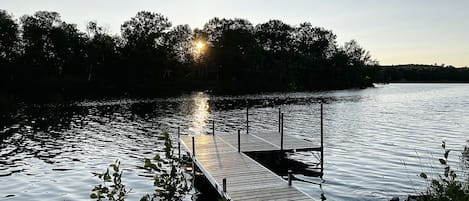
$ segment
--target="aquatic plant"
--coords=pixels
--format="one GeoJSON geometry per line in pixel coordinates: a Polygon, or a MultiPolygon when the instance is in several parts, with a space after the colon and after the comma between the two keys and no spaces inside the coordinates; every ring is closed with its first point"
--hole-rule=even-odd
{"type": "Polygon", "coordinates": [[[469,201],[469,177],[464,171],[468,168],[467,163],[467,159],[464,155],[468,153],[468,147],[465,147],[463,154],[462,161],[463,165],[462,166],[463,170],[461,171],[460,176],[462,173],[461,179],[458,174],[450,165],[448,161],[448,157],[451,151],[451,150],[446,148],[446,142],[442,141],[442,147],[444,152],[443,157],[438,159],[440,164],[444,167],[444,173],[437,176],[439,177],[432,179],[428,178],[427,174],[423,173],[420,174],[420,177],[430,182],[429,186],[425,192],[421,193],[419,200],[424,201],[469,201]]]}

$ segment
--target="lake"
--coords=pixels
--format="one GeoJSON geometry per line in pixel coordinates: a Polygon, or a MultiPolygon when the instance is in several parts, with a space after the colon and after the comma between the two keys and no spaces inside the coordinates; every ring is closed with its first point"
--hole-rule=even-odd
{"type": "MultiPolygon", "coordinates": [[[[245,129],[245,100],[249,101],[250,121],[250,132],[277,131],[278,107],[285,113],[285,132],[319,144],[320,119],[319,102],[324,101],[324,121],[325,159],[324,182],[323,186],[295,181],[294,185],[318,200],[322,191],[328,200],[388,200],[396,195],[402,198],[409,194],[415,194],[425,189],[428,184],[418,177],[421,172],[432,173],[442,172],[437,160],[442,154],[441,141],[446,139],[448,148],[454,149],[450,157],[451,163],[457,167],[460,154],[469,137],[469,84],[389,84],[361,90],[342,90],[318,92],[269,93],[234,96],[212,95],[206,92],[196,92],[171,98],[90,100],[60,104],[37,105],[25,104],[14,114],[10,125],[0,130],[0,200],[89,200],[90,189],[99,182],[91,172],[102,172],[116,159],[120,160],[124,172],[123,182],[133,190],[128,200],[137,200],[146,193],[152,193],[152,177],[143,167],[143,158],[163,153],[162,131],[167,129],[176,141],[176,128],[180,127],[183,134],[203,135],[211,133],[211,120],[216,120],[216,133],[226,132],[235,134],[237,129],[245,129]]],[[[305,162],[316,162],[316,158],[309,152],[298,152],[289,157],[305,162]]],[[[299,178],[318,183],[318,178],[295,175],[299,178]]]]}

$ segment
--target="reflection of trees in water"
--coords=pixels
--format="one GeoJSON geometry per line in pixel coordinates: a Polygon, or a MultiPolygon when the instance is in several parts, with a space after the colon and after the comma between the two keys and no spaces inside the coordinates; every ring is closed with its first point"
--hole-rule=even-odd
{"type": "MultiPolygon", "coordinates": [[[[54,163],[51,159],[63,153],[64,147],[69,151],[73,151],[77,149],[76,145],[71,143],[70,139],[74,138],[74,135],[65,131],[70,129],[75,116],[83,116],[87,111],[86,109],[78,106],[62,105],[47,105],[43,106],[28,106],[21,109],[10,119],[11,123],[3,132],[0,144],[0,162],[8,166],[8,158],[20,154],[25,154],[42,160],[48,163],[54,163]]],[[[78,120],[76,123],[82,122],[78,120]]]]}

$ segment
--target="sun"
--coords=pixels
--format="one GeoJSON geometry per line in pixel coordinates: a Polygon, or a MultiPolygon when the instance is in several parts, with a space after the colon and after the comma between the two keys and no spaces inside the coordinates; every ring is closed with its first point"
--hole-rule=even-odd
{"type": "Polygon", "coordinates": [[[195,47],[199,52],[203,52],[201,51],[203,50],[205,46],[205,42],[204,42],[200,40],[199,40],[195,42],[195,47]]]}
{"type": "Polygon", "coordinates": [[[206,41],[200,39],[193,41],[193,54],[194,58],[199,59],[201,59],[206,49],[207,43],[206,45],[206,41]]]}

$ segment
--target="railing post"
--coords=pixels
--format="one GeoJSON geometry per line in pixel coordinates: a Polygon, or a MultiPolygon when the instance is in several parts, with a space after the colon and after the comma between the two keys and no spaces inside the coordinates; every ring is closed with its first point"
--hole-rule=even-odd
{"type": "Polygon", "coordinates": [[[196,137],[192,136],[192,170],[193,182],[192,180],[193,186],[195,186],[195,182],[196,172],[195,167],[196,169],[195,165],[196,167],[195,160],[195,138],[196,137]]]}
{"type": "Polygon", "coordinates": [[[223,178],[222,183],[223,183],[223,187],[221,188],[223,188],[223,192],[227,193],[225,192],[227,192],[226,188],[227,190],[226,182],[226,178],[223,178]]]}
{"type": "Polygon", "coordinates": [[[292,184],[292,170],[288,170],[288,185],[291,186],[292,184]]]}
{"type": "Polygon", "coordinates": [[[180,148],[180,128],[179,126],[177,131],[178,139],[178,158],[182,158],[180,156],[181,151],[180,148]]]}
{"type": "Polygon", "coordinates": [[[321,101],[320,110],[320,131],[321,137],[320,135],[321,139],[321,179],[322,177],[323,172],[324,168],[323,166],[324,164],[324,153],[323,136],[323,104],[321,101]]]}
{"type": "Polygon", "coordinates": [[[279,111],[278,118],[278,131],[280,134],[281,130],[281,109],[279,106],[278,111],[279,111]]]}
{"type": "Polygon", "coordinates": [[[248,135],[249,131],[249,104],[247,100],[246,101],[246,132],[248,135]]]}
{"type": "Polygon", "coordinates": [[[195,138],[196,137],[192,136],[192,156],[195,157],[195,138]]]}
{"type": "Polygon", "coordinates": [[[238,152],[240,152],[240,131],[238,128],[238,152]]]}
{"type": "Polygon", "coordinates": [[[212,120],[212,135],[215,135],[215,120],[212,120]]]}
{"type": "Polygon", "coordinates": [[[284,115],[285,114],[281,113],[281,130],[280,135],[281,133],[281,138],[280,147],[283,152],[283,141],[284,139],[283,140],[284,130],[283,132],[284,128],[284,124],[283,126],[284,118],[283,119],[284,115]]]}

